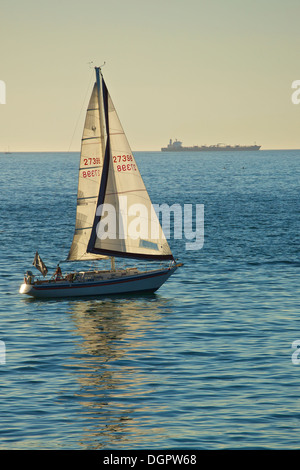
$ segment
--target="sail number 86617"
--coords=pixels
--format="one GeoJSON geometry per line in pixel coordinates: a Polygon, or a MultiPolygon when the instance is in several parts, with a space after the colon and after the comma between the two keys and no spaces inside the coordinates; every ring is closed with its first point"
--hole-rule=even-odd
{"type": "Polygon", "coordinates": [[[135,164],[124,164],[122,165],[117,165],[117,167],[116,167],[118,172],[127,171],[136,171],[137,169],[135,164]]]}

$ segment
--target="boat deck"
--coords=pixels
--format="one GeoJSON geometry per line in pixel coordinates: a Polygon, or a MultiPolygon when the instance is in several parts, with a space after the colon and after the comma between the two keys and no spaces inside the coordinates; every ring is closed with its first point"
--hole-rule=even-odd
{"type": "MultiPolygon", "coordinates": [[[[109,279],[118,278],[122,276],[129,276],[142,273],[136,268],[127,268],[125,269],[118,269],[114,271],[109,270],[87,271],[72,272],[60,277],[44,280],[38,279],[32,283],[35,285],[52,284],[75,283],[89,282],[109,279]]],[[[147,272],[146,270],[142,272],[147,272]]]]}
{"type": "Polygon", "coordinates": [[[96,295],[119,294],[143,291],[154,291],[158,289],[177,268],[177,264],[172,266],[154,270],[140,271],[136,268],[132,268],[113,271],[95,271],[71,273],[59,279],[41,280],[25,279],[19,290],[20,293],[35,297],[52,297],[96,295]]]}

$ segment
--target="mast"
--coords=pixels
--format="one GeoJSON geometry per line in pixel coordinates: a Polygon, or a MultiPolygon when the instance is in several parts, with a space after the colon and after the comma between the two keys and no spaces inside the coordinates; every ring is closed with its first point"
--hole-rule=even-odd
{"type": "Polygon", "coordinates": [[[102,150],[102,155],[105,155],[105,151],[104,130],[104,124],[103,111],[103,107],[101,104],[101,100],[103,96],[102,81],[102,77],[101,68],[99,67],[95,67],[98,96],[99,115],[100,133],[101,142],[102,150]]]}
{"type": "MultiPolygon", "coordinates": [[[[99,115],[100,133],[101,138],[102,154],[104,157],[105,153],[104,128],[104,119],[103,114],[104,106],[101,105],[101,98],[103,101],[103,92],[102,81],[103,79],[101,71],[101,67],[95,67],[98,96],[99,115]]],[[[110,257],[111,261],[111,271],[115,271],[115,257],[110,257]]],[[[109,131],[107,128],[107,136],[109,135],[109,131]]]]}

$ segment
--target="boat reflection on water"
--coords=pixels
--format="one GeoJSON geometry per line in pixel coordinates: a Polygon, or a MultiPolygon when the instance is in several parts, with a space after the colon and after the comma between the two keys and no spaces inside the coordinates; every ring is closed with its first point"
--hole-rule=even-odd
{"type": "Polygon", "coordinates": [[[153,432],[158,440],[163,434],[163,428],[153,428],[153,421],[150,429],[146,423],[151,422],[150,415],[162,413],[166,406],[152,403],[151,397],[160,381],[162,376],[157,376],[159,345],[161,330],[172,310],[171,301],[160,297],[155,294],[147,296],[103,301],[93,300],[83,302],[71,301],[69,310],[74,326],[75,343],[77,348],[76,354],[67,360],[66,366],[71,370],[80,388],[74,397],[79,408],[79,419],[77,426],[82,422],[82,433],[79,446],[90,449],[119,447],[123,445],[148,445],[153,432]],[[146,334],[151,330],[151,335],[146,334]],[[146,375],[145,370],[150,371],[146,375]]]}

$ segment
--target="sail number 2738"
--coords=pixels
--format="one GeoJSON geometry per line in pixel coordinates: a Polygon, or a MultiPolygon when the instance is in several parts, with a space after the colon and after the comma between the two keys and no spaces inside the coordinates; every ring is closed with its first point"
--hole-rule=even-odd
{"type": "Polygon", "coordinates": [[[133,156],[131,155],[119,155],[117,156],[113,156],[113,162],[118,165],[116,165],[116,168],[118,172],[129,171],[136,171],[137,169],[135,163],[127,163],[129,162],[133,162],[133,156]]]}

